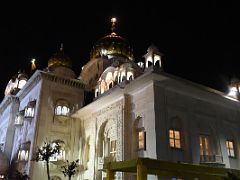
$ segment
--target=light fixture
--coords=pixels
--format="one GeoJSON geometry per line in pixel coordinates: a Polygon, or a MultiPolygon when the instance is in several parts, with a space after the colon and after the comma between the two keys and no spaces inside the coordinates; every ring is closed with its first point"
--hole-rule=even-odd
{"type": "Polygon", "coordinates": [[[24,73],[19,73],[18,76],[18,82],[17,87],[18,89],[22,89],[23,87],[26,83],[28,79],[27,75],[24,73]]]}
{"type": "Polygon", "coordinates": [[[114,23],[118,20],[114,17],[112,19],[111,17],[111,22],[114,23]]]}
{"type": "Polygon", "coordinates": [[[228,96],[238,99],[240,93],[239,90],[239,80],[235,78],[231,80],[229,87],[229,91],[228,96]]]}

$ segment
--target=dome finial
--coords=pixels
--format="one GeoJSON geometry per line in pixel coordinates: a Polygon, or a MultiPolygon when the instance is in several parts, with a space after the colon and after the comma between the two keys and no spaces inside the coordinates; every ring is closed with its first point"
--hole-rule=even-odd
{"type": "Polygon", "coordinates": [[[61,43],[60,48],[61,53],[63,50],[63,43],[61,43]]]}
{"type": "Polygon", "coordinates": [[[112,26],[111,24],[112,35],[116,35],[115,30],[116,32],[116,23],[117,19],[114,17],[112,17],[111,20],[112,26]]]}
{"type": "Polygon", "coordinates": [[[31,61],[31,74],[36,68],[36,63],[35,65],[36,59],[34,57],[31,61]]]}

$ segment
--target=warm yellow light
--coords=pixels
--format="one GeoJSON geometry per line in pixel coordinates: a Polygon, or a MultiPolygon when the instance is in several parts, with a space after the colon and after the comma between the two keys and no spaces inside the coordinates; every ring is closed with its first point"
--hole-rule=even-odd
{"type": "Polygon", "coordinates": [[[111,17],[111,22],[114,23],[118,20],[114,17],[112,19],[111,17]]]}

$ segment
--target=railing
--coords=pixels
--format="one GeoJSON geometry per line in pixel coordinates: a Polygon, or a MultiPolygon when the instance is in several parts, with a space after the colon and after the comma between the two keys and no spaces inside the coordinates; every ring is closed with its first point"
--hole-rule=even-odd
{"type": "Polygon", "coordinates": [[[223,163],[223,157],[220,155],[200,155],[200,163],[223,163]]]}

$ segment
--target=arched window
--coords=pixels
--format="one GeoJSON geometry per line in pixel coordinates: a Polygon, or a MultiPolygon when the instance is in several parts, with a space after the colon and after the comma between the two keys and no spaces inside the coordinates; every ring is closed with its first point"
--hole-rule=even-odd
{"type": "Polygon", "coordinates": [[[238,151],[237,144],[238,144],[236,140],[237,139],[236,136],[238,136],[234,134],[230,129],[232,129],[231,125],[230,127],[228,127],[229,125],[224,126],[227,127],[225,131],[226,142],[224,143],[226,143],[226,147],[227,153],[229,158],[234,158],[238,157],[238,151]]]}
{"type": "Polygon", "coordinates": [[[109,89],[113,87],[113,83],[112,81],[109,85],[109,89]]]}
{"type": "Polygon", "coordinates": [[[61,99],[57,101],[55,108],[55,115],[58,116],[68,116],[70,112],[70,110],[69,103],[65,100],[61,99]]]}
{"type": "Polygon", "coordinates": [[[56,110],[55,113],[57,115],[61,115],[61,111],[62,107],[60,105],[58,106],[57,106],[55,110],[56,110]]]}
{"type": "Polygon", "coordinates": [[[69,109],[67,106],[63,106],[62,109],[62,115],[67,116],[70,110],[69,109]]]}
{"type": "Polygon", "coordinates": [[[20,148],[18,152],[18,160],[21,161],[28,161],[29,156],[30,144],[32,143],[28,142],[24,142],[26,143],[21,144],[20,148]]]}
{"type": "Polygon", "coordinates": [[[20,111],[19,111],[16,116],[15,121],[15,125],[22,125],[23,124],[24,116],[24,110],[20,111]]]}
{"type": "Polygon", "coordinates": [[[168,131],[169,145],[171,148],[180,149],[182,148],[182,126],[180,118],[176,117],[173,117],[170,121],[170,127],[168,131]]]}
{"type": "Polygon", "coordinates": [[[228,156],[232,158],[236,157],[235,148],[235,144],[234,140],[230,139],[228,139],[227,141],[226,139],[226,144],[227,152],[228,156]]]}
{"type": "Polygon", "coordinates": [[[103,79],[100,84],[100,93],[103,94],[105,92],[106,88],[106,83],[103,79]]]}
{"type": "Polygon", "coordinates": [[[160,60],[158,60],[155,62],[155,66],[161,67],[160,64],[160,60]]]}
{"type": "Polygon", "coordinates": [[[170,129],[169,130],[169,144],[171,148],[175,148],[180,149],[181,147],[181,139],[180,130],[172,128],[170,129]]]}
{"type": "Polygon", "coordinates": [[[155,53],[154,58],[154,65],[157,66],[161,67],[161,56],[160,55],[156,55],[155,53]]]}
{"type": "Polygon", "coordinates": [[[147,67],[150,67],[152,64],[152,62],[150,61],[147,62],[147,67]]]}
{"type": "Polygon", "coordinates": [[[99,90],[97,89],[95,89],[95,96],[96,98],[99,94],[99,90]]]}
{"type": "Polygon", "coordinates": [[[136,139],[135,137],[136,149],[139,151],[146,150],[146,131],[143,125],[143,118],[141,116],[137,116],[134,123],[135,135],[136,139]]]}
{"type": "Polygon", "coordinates": [[[34,116],[36,101],[35,99],[34,101],[30,101],[26,107],[25,108],[24,117],[27,118],[33,118],[34,116]]]}
{"type": "Polygon", "coordinates": [[[133,76],[132,75],[129,77],[129,81],[133,80],[133,76]]]}
{"type": "Polygon", "coordinates": [[[143,62],[139,62],[137,63],[140,68],[144,68],[144,63],[143,62]]]}

